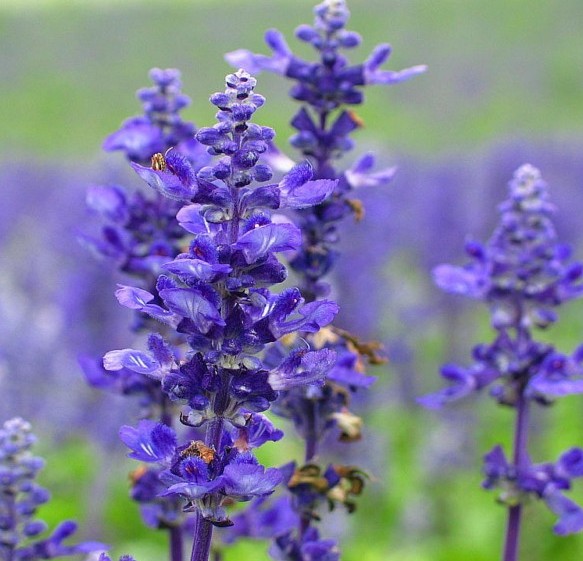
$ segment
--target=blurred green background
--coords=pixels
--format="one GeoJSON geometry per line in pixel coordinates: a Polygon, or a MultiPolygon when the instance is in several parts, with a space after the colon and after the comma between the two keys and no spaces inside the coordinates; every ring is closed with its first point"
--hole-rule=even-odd
{"type": "MultiPolygon", "coordinates": [[[[3,74],[0,143],[2,150],[25,150],[56,157],[70,155],[92,156],[99,141],[137,108],[131,93],[143,85],[150,67],[178,67],[183,71],[184,89],[196,100],[188,114],[199,124],[212,121],[212,108],[205,101],[209,93],[221,88],[228,67],[222,60],[223,53],[243,46],[264,53],[263,30],[273,26],[284,32],[296,50],[291,34],[297,24],[311,20],[312,0],[253,0],[127,1],[69,0],[40,2],[38,7],[30,0],[4,0],[0,5],[0,61],[3,74]]],[[[439,0],[353,0],[351,26],[365,37],[358,55],[361,60],[378,42],[390,42],[395,50],[388,66],[394,69],[425,62],[430,69],[426,76],[394,88],[371,88],[361,116],[371,125],[362,135],[379,139],[396,150],[421,151],[432,154],[450,149],[467,150],[501,136],[539,136],[580,133],[582,120],[583,54],[580,26],[583,19],[583,4],[577,0],[439,0]]],[[[276,101],[267,104],[262,116],[286,136],[288,116],[295,105],[285,99],[286,86],[276,76],[264,76],[259,88],[276,101]]]]}
{"type": "MultiPolygon", "coordinates": [[[[152,66],[181,68],[185,92],[194,100],[184,115],[201,126],[213,123],[213,108],[206,102],[210,93],[221,89],[228,67],[222,60],[223,53],[241,47],[264,53],[263,30],[274,26],[284,32],[296,53],[309,55],[291,36],[297,24],[311,22],[312,0],[68,1],[0,1],[0,148],[3,162],[15,158],[67,165],[73,162],[121,162],[116,156],[100,157],[101,140],[127,117],[140,112],[133,92],[148,84],[147,73],[152,66]]],[[[501,140],[568,142],[583,139],[583,1],[574,0],[350,0],[352,18],[349,27],[364,35],[364,44],[351,58],[361,61],[377,43],[389,41],[395,50],[387,66],[390,70],[423,63],[429,66],[428,74],[393,88],[369,88],[366,104],[357,110],[367,126],[358,136],[364,146],[377,146],[388,164],[404,154],[425,162],[453,155],[461,161],[501,140]]],[[[507,443],[513,416],[484,399],[476,400],[441,416],[418,410],[391,397],[391,367],[380,369],[379,394],[388,396],[367,413],[370,440],[358,445],[358,453],[370,457],[371,482],[351,520],[336,512],[327,531],[340,536],[345,561],[489,561],[499,557],[505,518],[504,510],[495,504],[494,495],[480,490],[480,456],[500,440],[507,443]],[[460,427],[469,426],[471,445],[460,427]]],[[[113,555],[132,553],[141,561],[165,559],[164,539],[142,528],[134,505],[127,498],[127,472],[133,467],[119,446],[99,447],[73,430],[69,438],[39,445],[49,462],[42,479],[56,497],[43,513],[48,523],[70,515],[86,522],[83,534],[113,543],[113,555]]],[[[537,417],[531,453],[538,460],[553,459],[568,446],[583,445],[582,400],[572,396],[537,417]]],[[[576,561],[583,555],[583,537],[556,538],[551,531],[553,517],[541,503],[526,507],[522,559],[576,561]]],[[[415,367],[427,388],[438,388],[437,371],[452,345],[442,321],[434,318],[414,339],[417,350],[415,367]]],[[[258,120],[275,128],[281,142],[291,134],[288,121],[296,106],[285,96],[288,85],[275,75],[260,76],[258,90],[269,99],[258,120]]],[[[573,303],[562,324],[547,335],[567,352],[583,338],[583,307],[573,303]]],[[[409,270],[405,256],[386,270],[386,279],[413,285],[411,298],[428,299],[434,292],[423,272],[409,270]]],[[[490,340],[485,312],[478,316],[465,314],[461,347],[467,358],[472,340],[490,340]]],[[[241,544],[227,554],[227,560],[267,559],[265,544],[241,544]]],[[[379,323],[380,338],[396,336],[408,327],[392,320],[389,308],[379,323]]],[[[289,459],[289,450],[273,446],[263,453],[272,464],[289,459]]]]}

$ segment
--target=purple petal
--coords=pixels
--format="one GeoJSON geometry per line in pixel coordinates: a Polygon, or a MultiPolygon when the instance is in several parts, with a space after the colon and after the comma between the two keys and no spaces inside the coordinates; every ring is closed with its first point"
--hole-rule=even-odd
{"type": "Polygon", "coordinates": [[[273,52],[282,57],[291,56],[292,52],[287,43],[282,33],[275,29],[271,29],[265,32],[265,40],[266,44],[270,47],[273,52]]]}
{"type": "Polygon", "coordinates": [[[282,482],[283,478],[280,472],[275,468],[270,468],[265,470],[263,466],[251,463],[234,463],[226,466],[223,473],[225,484],[224,492],[228,495],[243,500],[249,500],[253,497],[264,496],[272,493],[277,485],[282,482]]]}
{"type": "Polygon", "coordinates": [[[579,448],[572,448],[561,455],[557,463],[557,468],[561,474],[565,474],[568,478],[581,477],[583,476],[583,449],[579,448]]]}
{"type": "MultiPolygon", "coordinates": [[[[303,106],[294,116],[291,121],[291,125],[295,128],[300,131],[308,131],[314,135],[314,136],[318,134],[318,129],[315,124],[310,115],[303,106]]],[[[311,179],[312,175],[306,179],[306,180],[311,179]]],[[[297,165],[302,165],[301,163],[297,165]]]]}
{"type": "Polygon", "coordinates": [[[498,480],[506,478],[509,469],[509,465],[501,445],[497,445],[488,453],[484,457],[484,464],[483,471],[487,478],[483,485],[484,487],[489,488],[499,481],[498,480]]]}
{"type": "Polygon", "coordinates": [[[106,218],[114,222],[125,223],[129,215],[125,194],[121,188],[114,186],[90,186],[87,192],[86,199],[86,203],[89,208],[99,213],[106,218]]]}
{"type": "Polygon", "coordinates": [[[140,177],[154,189],[166,197],[183,202],[189,202],[195,195],[197,190],[194,181],[194,174],[192,174],[193,181],[188,183],[183,182],[185,175],[184,170],[180,167],[180,174],[173,173],[169,168],[165,170],[155,170],[149,167],[145,167],[135,163],[131,163],[132,167],[140,177]]]}
{"type": "Polygon", "coordinates": [[[284,434],[281,430],[276,428],[270,420],[264,415],[260,413],[251,413],[244,427],[238,429],[238,436],[235,442],[235,446],[240,450],[243,448],[245,450],[259,447],[268,441],[278,441],[282,438],[284,434]]]}
{"type": "Polygon", "coordinates": [[[297,209],[305,208],[320,204],[332,194],[339,180],[322,179],[322,180],[309,181],[291,191],[284,199],[285,206],[297,209]]]}
{"type": "Polygon", "coordinates": [[[80,355],[77,359],[82,370],[86,380],[91,386],[102,389],[109,389],[115,386],[116,379],[109,374],[108,374],[103,367],[103,359],[98,359],[88,355],[80,355]]]}
{"type": "Polygon", "coordinates": [[[367,153],[362,157],[350,168],[345,173],[346,180],[353,188],[370,187],[375,187],[385,185],[391,181],[395,175],[397,170],[395,166],[389,168],[385,168],[371,174],[370,170],[374,167],[375,159],[373,154],[367,153]]]}
{"type": "Polygon", "coordinates": [[[241,250],[247,263],[250,264],[265,256],[269,253],[296,249],[302,244],[302,235],[300,230],[293,224],[277,224],[272,223],[257,227],[247,232],[241,236],[234,246],[235,249],[241,250]]]}
{"type": "Polygon", "coordinates": [[[111,151],[120,150],[124,151],[129,159],[144,161],[149,159],[152,155],[165,149],[165,144],[164,137],[160,128],[152,123],[144,116],[130,118],[124,122],[119,130],[113,133],[106,138],[103,144],[104,151],[111,151]]]}
{"type": "Polygon", "coordinates": [[[453,382],[452,385],[432,394],[418,398],[416,401],[423,406],[429,409],[438,409],[448,403],[465,397],[477,389],[477,383],[473,371],[462,369],[456,366],[450,365],[444,365],[441,370],[441,376],[453,382]]]}
{"type": "Polygon", "coordinates": [[[201,293],[194,289],[173,288],[161,290],[160,294],[171,311],[193,321],[201,333],[207,333],[213,325],[224,326],[225,322],[220,313],[213,304],[203,297],[201,293]]]}
{"type": "Polygon", "coordinates": [[[293,352],[275,369],[270,372],[268,379],[270,386],[276,391],[287,390],[293,387],[323,381],[329,371],[335,363],[336,359],[336,353],[329,349],[320,349],[322,350],[308,352],[303,350],[293,352]]]}
{"type": "Polygon", "coordinates": [[[119,289],[115,293],[116,298],[121,305],[131,309],[142,310],[147,303],[154,299],[154,295],[147,291],[139,288],[122,285],[118,285],[119,289]]]}
{"type": "Polygon", "coordinates": [[[368,152],[362,156],[355,162],[351,168],[354,173],[359,174],[365,174],[371,171],[375,164],[376,159],[374,153],[368,152]]]}
{"type": "Polygon", "coordinates": [[[121,439],[128,448],[133,451],[127,456],[145,462],[168,462],[173,459],[177,444],[176,435],[172,429],[166,425],[148,420],[141,420],[136,428],[129,426],[124,426],[120,429],[119,434],[121,439]]]}
{"type": "Polygon", "coordinates": [[[191,278],[204,281],[214,281],[218,276],[228,274],[232,270],[231,266],[225,264],[209,263],[200,259],[180,258],[168,263],[164,264],[162,268],[183,278],[191,278]]]}
{"type": "Polygon", "coordinates": [[[255,75],[265,70],[284,75],[293,56],[283,36],[279,31],[273,29],[267,31],[265,37],[266,42],[273,52],[273,56],[266,56],[261,54],[257,54],[245,49],[241,49],[230,52],[225,55],[225,59],[227,63],[236,68],[243,68],[249,73],[255,75]]]}
{"type": "Polygon", "coordinates": [[[223,485],[223,479],[221,475],[213,480],[195,483],[189,482],[178,483],[170,486],[166,491],[159,495],[163,497],[177,494],[193,500],[202,498],[206,495],[215,491],[223,485]]]}
{"type": "Polygon", "coordinates": [[[285,319],[272,322],[271,328],[274,335],[278,338],[287,333],[298,331],[313,333],[317,332],[322,327],[330,323],[337,314],[339,309],[337,304],[331,301],[323,300],[305,304],[298,312],[299,318],[285,319]]]}
{"type": "Polygon", "coordinates": [[[482,298],[487,289],[487,279],[481,275],[479,275],[474,271],[459,267],[448,265],[439,265],[433,271],[433,280],[438,287],[447,292],[469,296],[475,298],[482,298]]]}
{"type": "Polygon", "coordinates": [[[359,127],[358,121],[356,121],[352,114],[347,111],[343,111],[336,120],[332,126],[330,130],[330,134],[336,137],[341,137],[347,135],[359,127]]]}
{"type": "Polygon", "coordinates": [[[390,57],[392,50],[391,46],[388,44],[378,44],[373,50],[364,64],[366,70],[370,71],[374,71],[384,63],[390,57]]]}
{"type": "Polygon", "coordinates": [[[240,200],[240,206],[245,209],[262,208],[278,209],[280,205],[280,192],[276,185],[266,185],[254,189],[246,190],[240,200]]]}
{"type": "Polygon", "coordinates": [[[313,170],[311,165],[308,161],[304,161],[295,166],[282,180],[279,184],[279,188],[282,196],[282,206],[300,209],[319,204],[331,195],[338,181],[326,179],[311,181],[313,174],[313,170]]]}
{"type": "Polygon", "coordinates": [[[327,378],[332,381],[339,383],[347,387],[356,388],[368,388],[375,382],[377,378],[359,371],[357,368],[358,356],[354,353],[345,349],[344,351],[337,351],[337,357],[334,365],[327,374],[327,378]]]}
{"type": "Polygon", "coordinates": [[[161,379],[163,373],[160,365],[150,354],[131,349],[123,349],[121,350],[114,350],[106,353],[103,359],[103,365],[106,370],[111,371],[117,371],[125,368],[141,374],[144,374],[156,379],[161,379]]]}
{"type": "Polygon", "coordinates": [[[551,485],[550,489],[546,491],[543,497],[547,505],[559,518],[558,522],[554,525],[553,529],[556,534],[563,536],[582,531],[583,529],[583,509],[578,505],[563,495],[551,485]]]}
{"type": "Polygon", "coordinates": [[[364,79],[366,84],[380,84],[389,85],[405,81],[426,71],[427,67],[423,65],[414,66],[400,71],[382,71],[378,68],[387,60],[391,52],[391,45],[383,44],[376,47],[364,64],[364,79]]]}
{"type": "Polygon", "coordinates": [[[310,163],[306,160],[301,162],[292,168],[286,175],[279,184],[279,187],[282,193],[286,194],[289,192],[294,190],[313,178],[313,169],[310,163]]]}
{"type": "Polygon", "coordinates": [[[171,311],[165,309],[157,305],[152,304],[148,304],[141,309],[142,312],[162,323],[170,326],[176,328],[181,318],[171,311]]]}
{"type": "Polygon", "coordinates": [[[427,66],[423,65],[420,65],[412,67],[399,71],[376,71],[372,73],[365,73],[365,82],[368,84],[392,85],[406,81],[418,75],[426,72],[427,66]]]}
{"type": "Polygon", "coordinates": [[[271,58],[264,55],[254,53],[246,49],[239,49],[225,54],[225,61],[234,68],[241,68],[253,75],[256,75],[270,66],[271,58]]]}
{"type": "Polygon", "coordinates": [[[318,31],[311,26],[304,24],[302,24],[295,29],[294,33],[297,38],[305,42],[311,42],[315,40],[319,40],[320,38],[318,31]]]}
{"type": "Polygon", "coordinates": [[[188,205],[184,207],[177,213],[176,217],[182,227],[187,231],[193,234],[205,234],[209,232],[207,223],[201,213],[201,207],[197,203],[192,205],[188,205]]]}

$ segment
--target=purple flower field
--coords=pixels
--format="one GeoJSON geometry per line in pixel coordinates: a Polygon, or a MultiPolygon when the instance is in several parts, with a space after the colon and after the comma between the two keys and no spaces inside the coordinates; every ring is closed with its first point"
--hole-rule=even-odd
{"type": "Polygon", "coordinates": [[[51,2],[0,8],[0,64],[5,71],[2,144],[4,173],[0,228],[2,338],[0,342],[0,560],[31,561],[72,556],[89,561],[232,561],[244,558],[296,561],[381,560],[429,561],[578,559],[583,551],[583,430],[580,395],[583,391],[583,231],[582,40],[576,35],[583,11],[576,1],[561,0],[556,11],[540,0],[511,6],[477,0],[446,3],[331,0],[271,3],[257,2],[140,2],[122,7],[104,2],[66,6],[51,2]]]}

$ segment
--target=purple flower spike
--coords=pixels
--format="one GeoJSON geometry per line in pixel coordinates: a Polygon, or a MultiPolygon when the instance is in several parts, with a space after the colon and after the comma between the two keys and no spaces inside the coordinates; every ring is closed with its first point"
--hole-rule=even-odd
{"type": "Polygon", "coordinates": [[[583,476],[583,450],[575,447],[564,453],[556,463],[533,464],[527,448],[530,408],[536,404],[547,406],[557,397],[583,392],[583,373],[580,347],[570,357],[559,353],[550,344],[534,341],[533,331],[537,328],[546,328],[558,319],[554,309],[568,299],[580,297],[583,291],[580,274],[581,264],[569,264],[570,250],[559,242],[551,218],[555,210],[548,198],[547,186],[536,168],[527,164],[519,168],[510,182],[508,198],[499,206],[500,222],[487,244],[472,241],[465,244],[465,250],[471,261],[463,266],[441,265],[434,270],[434,280],[439,287],[448,292],[461,294],[484,302],[490,310],[492,327],[497,333],[494,342],[475,346],[473,352],[474,363],[468,368],[445,366],[441,374],[452,381],[453,385],[418,401],[428,408],[438,408],[446,403],[471,394],[495,382],[490,393],[499,403],[516,409],[514,443],[510,463],[499,445],[485,456],[485,489],[501,488],[499,501],[508,506],[508,520],[504,551],[504,561],[518,560],[519,533],[523,505],[530,496],[543,499],[559,519],[554,529],[557,534],[564,535],[583,530],[583,510],[561,493],[571,488],[571,479],[583,476]]]}
{"type": "Polygon", "coordinates": [[[390,53],[389,45],[381,45],[375,49],[367,61],[363,65],[349,66],[345,57],[340,53],[340,49],[350,49],[358,45],[361,39],[358,34],[344,29],[349,17],[345,2],[337,0],[327,0],[315,8],[315,20],[313,26],[302,25],[296,31],[296,36],[301,40],[309,43],[317,50],[321,57],[321,61],[317,63],[307,62],[294,55],[280,32],[276,30],[270,30],[266,33],[265,40],[272,52],[271,56],[256,54],[244,49],[228,53],[225,57],[228,63],[235,67],[242,67],[253,74],[264,70],[285,76],[297,82],[291,91],[291,96],[320,110],[329,111],[337,108],[342,104],[357,104],[362,102],[362,95],[358,88],[368,84],[383,84],[388,85],[401,82],[426,71],[426,67],[422,65],[395,72],[378,70],[390,53]]]}
{"type": "MultiPolygon", "coordinates": [[[[310,165],[300,166],[278,184],[257,185],[271,180],[272,170],[260,160],[274,137],[273,130],[250,121],[266,100],[255,92],[256,79],[243,69],[227,76],[225,90],[211,96],[211,103],[218,108],[216,125],[199,129],[195,138],[216,159],[196,171],[183,154],[173,150],[153,157],[151,170],[134,163],[133,168],[165,198],[158,197],[160,205],[170,198],[187,204],[176,212],[176,221],[165,215],[163,221],[181,243],[177,253],[175,245],[158,256],[158,274],[141,288],[121,285],[116,295],[121,304],[140,313],[140,322],[150,321],[142,315],[161,321],[160,333],[148,336],[148,352],[126,349],[107,352],[104,363],[120,386],[138,377],[159,383],[156,389],[149,387],[152,401],[158,398],[165,422],[143,421],[135,428],[124,426],[119,434],[130,450],[131,457],[154,465],[138,476],[131,491],[149,525],[169,527],[173,540],[182,512],[195,512],[197,533],[192,558],[206,559],[213,526],[231,525],[223,506],[232,501],[246,501],[271,494],[283,478],[278,470],[261,467],[249,451],[263,443],[280,440],[284,434],[258,413],[267,410],[279,394],[274,388],[300,387],[321,381],[334,362],[334,351],[326,349],[294,351],[286,361],[286,352],[273,363],[264,358],[271,351],[281,352],[277,340],[293,332],[314,333],[332,320],[339,308],[331,301],[304,302],[299,289],[288,289],[276,296],[271,287],[287,278],[286,267],[278,261],[277,252],[296,250],[302,245],[302,231],[281,216],[271,217],[272,209],[306,208],[331,196],[337,180],[314,179],[310,165]],[[192,428],[206,425],[205,440],[180,442],[169,424],[174,405],[181,404],[180,422],[192,428]]],[[[101,373],[89,368],[91,377],[102,384],[101,373]]],[[[158,80],[172,81],[172,76],[157,76],[158,80]]],[[[146,93],[143,102],[156,102],[146,93]]],[[[274,49],[285,48],[274,39],[274,49]]]]}
{"type": "Polygon", "coordinates": [[[91,553],[108,549],[108,545],[98,542],[83,542],[73,545],[67,545],[63,543],[77,531],[77,524],[69,520],[60,523],[49,536],[39,540],[38,536],[46,530],[47,526],[43,521],[34,519],[39,507],[50,500],[50,494],[36,483],[36,477],[45,464],[43,460],[32,455],[31,449],[36,440],[32,433],[30,424],[18,417],[4,423],[0,429],[0,507],[2,526],[2,539],[0,543],[0,554],[3,559],[34,561],[72,555],[91,553]]]}
{"type": "Polygon", "coordinates": [[[195,129],[194,124],[182,121],[179,112],[190,104],[190,99],[181,92],[180,72],[175,69],[163,69],[155,68],[150,71],[149,76],[155,86],[139,90],[138,97],[143,105],[144,115],[133,117],[125,121],[119,130],[108,136],[102,145],[105,151],[122,151],[130,161],[137,162],[144,164],[156,153],[163,153],[170,147],[177,146],[187,154],[194,154],[196,148],[192,146],[195,129]]]}

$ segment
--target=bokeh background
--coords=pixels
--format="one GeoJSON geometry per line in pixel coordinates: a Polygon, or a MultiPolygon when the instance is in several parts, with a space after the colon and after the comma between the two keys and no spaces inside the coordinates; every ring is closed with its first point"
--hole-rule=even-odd
{"type": "MultiPolygon", "coordinates": [[[[462,263],[462,246],[468,235],[484,240],[496,223],[496,207],[515,168],[527,161],[542,169],[558,207],[557,228],[583,259],[583,2],[576,0],[350,0],[351,28],[365,37],[353,60],[362,60],[377,43],[389,41],[395,50],[387,66],[393,70],[425,62],[428,74],[392,88],[369,88],[366,104],[357,110],[365,123],[355,155],[373,148],[384,165],[399,164],[399,175],[384,191],[360,193],[368,212],[362,223],[345,225],[345,254],[335,279],[342,324],[358,334],[383,341],[390,364],[377,369],[378,385],[360,404],[368,425],[364,441],[334,452],[366,466],[372,478],[355,514],[334,513],[325,531],[340,538],[346,561],[483,561],[498,558],[506,514],[480,486],[481,455],[498,442],[509,444],[513,417],[483,396],[439,414],[424,412],[414,404],[414,397],[439,387],[438,366],[448,360],[468,361],[471,343],[491,339],[486,311],[432,288],[430,268],[443,261],[462,263]]],[[[202,126],[214,122],[208,94],[221,89],[227,68],[222,53],[241,47],[266,53],[262,38],[267,27],[284,31],[296,53],[310,54],[291,37],[297,24],[311,22],[312,0],[60,0],[1,0],[0,5],[0,303],[0,412],[3,419],[19,413],[33,422],[48,464],[41,479],[55,497],[40,513],[50,523],[68,516],[81,520],[84,536],[113,543],[112,555],[131,552],[141,561],[165,559],[164,539],[142,528],[135,505],[127,499],[127,473],[134,467],[117,440],[117,428],[134,417],[131,405],[86,389],[76,358],[79,353],[98,353],[130,345],[129,318],[111,296],[117,280],[108,264],[94,262],[76,240],[96,223],[85,211],[84,198],[88,185],[103,182],[137,183],[119,156],[101,154],[100,142],[126,118],[141,111],[133,92],[148,84],[147,73],[152,66],[181,68],[185,91],[194,100],[183,116],[202,126]]],[[[583,400],[571,396],[535,417],[531,450],[535,462],[555,459],[564,448],[583,445],[583,400]]],[[[527,506],[522,549],[523,559],[575,561],[583,555],[583,537],[556,538],[551,531],[553,517],[541,503],[527,506]]],[[[269,99],[257,119],[276,128],[282,149],[291,131],[288,121],[297,106],[286,97],[287,84],[277,76],[261,75],[258,90],[269,99]]],[[[583,304],[573,302],[562,314],[562,321],[543,337],[568,352],[583,341],[583,304]]],[[[299,452],[293,436],[265,451],[266,461],[276,464],[299,452]]],[[[227,560],[267,558],[266,545],[245,543],[227,553],[227,560]]],[[[573,494],[583,501],[583,488],[573,494]]]]}

